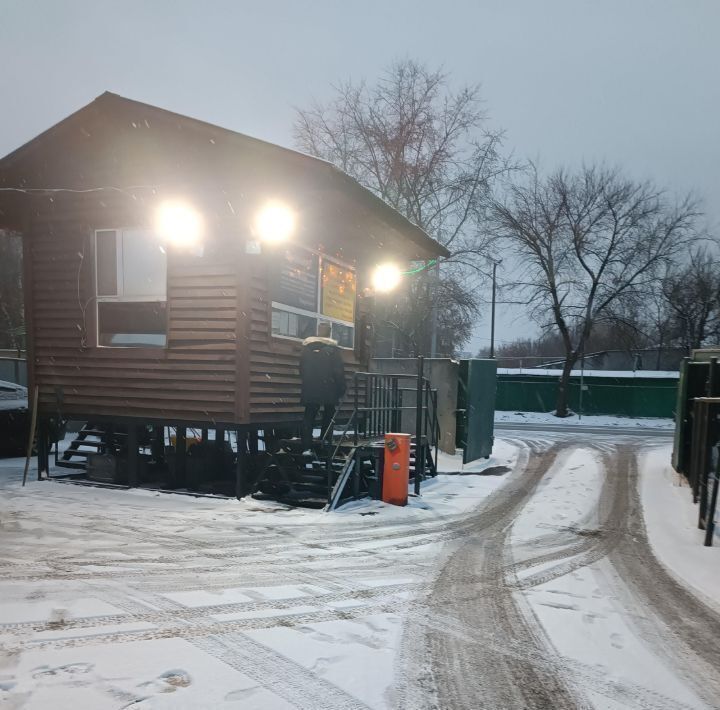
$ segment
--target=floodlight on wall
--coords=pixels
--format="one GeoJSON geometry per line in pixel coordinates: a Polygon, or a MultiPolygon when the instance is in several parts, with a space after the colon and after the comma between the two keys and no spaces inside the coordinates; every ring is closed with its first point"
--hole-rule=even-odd
{"type": "Polygon", "coordinates": [[[288,240],[296,230],[296,214],[287,204],[274,200],[264,204],[256,214],[254,224],[254,232],[259,239],[267,243],[279,243],[288,240]]]}
{"type": "Polygon", "coordinates": [[[399,284],[402,278],[402,271],[396,264],[390,263],[384,263],[376,267],[372,275],[372,285],[375,291],[385,293],[394,290],[399,284]]]}
{"type": "Polygon", "coordinates": [[[177,247],[186,248],[198,246],[202,238],[204,229],[202,215],[188,203],[178,200],[169,200],[162,203],[157,209],[155,223],[156,230],[161,239],[177,247]]]}

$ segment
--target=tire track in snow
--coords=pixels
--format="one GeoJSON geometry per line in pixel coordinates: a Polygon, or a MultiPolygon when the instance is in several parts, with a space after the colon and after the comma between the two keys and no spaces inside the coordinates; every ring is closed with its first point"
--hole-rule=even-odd
{"type": "Polygon", "coordinates": [[[245,635],[236,633],[190,639],[195,646],[255,680],[258,684],[281,697],[299,710],[368,710],[368,706],[323,678],[296,664],[286,657],[275,652],[245,635]]]}
{"type": "MultiPolygon", "coordinates": [[[[636,483],[635,458],[630,442],[615,446],[604,442],[601,448],[605,473],[597,507],[598,523],[585,527],[573,526],[517,547],[532,554],[521,562],[510,559],[507,532],[522,504],[507,507],[504,529],[480,510],[476,535],[449,559],[427,600],[410,612],[403,640],[405,667],[401,669],[400,707],[466,708],[558,708],[583,707],[583,700],[573,695],[570,682],[619,704],[651,710],[672,710],[692,707],[629,679],[610,679],[605,670],[560,655],[544,643],[544,635],[529,607],[524,613],[512,601],[512,588],[525,589],[562,576],[607,557],[618,571],[619,587],[627,586],[632,596],[627,619],[640,627],[640,636],[653,651],[666,659],[713,708],[717,706],[720,660],[720,618],[668,575],[652,556],[644,530],[636,483]],[[517,580],[516,572],[556,561],[560,564],[517,580]],[[689,613],[694,621],[689,625],[684,616],[689,613]],[[414,666],[414,673],[407,673],[407,665],[414,666]],[[539,547],[543,554],[531,556],[539,547]]],[[[532,487],[533,473],[524,475],[532,487]]],[[[546,470],[553,461],[544,461],[546,470]]]]}
{"type": "Polygon", "coordinates": [[[565,678],[561,664],[549,659],[541,630],[525,618],[506,582],[506,546],[510,529],[509,524],[520,511],[560,452],[569,447],[569,443],[559,443],[542,453],[532,453],[520,474],[512,478],[469,519],[469,533],[447,560],[424,603],[431,613],[449,616],[454,626],[465,629],[467,634],[494,638],[502,648],[520,642],[534,651],[516,657],[497,653],[486,644],[469,644],[449,631],[447,624],[428,630],[411,617],[408,621],[409,633],[404,640],[404,664],[399,706],[408,708],[431,707],[460,709],[549,708],[560,710],[582,707],[583,702],[565,678]],[[545,656],[549,660],[543,664],[534,663],[534,658],[545,656]],[[478,587],[487,592],[478,600],[478,587]],[[436,690],[435,697],[427,693],[436,690]]]}
{"type": "Polygon", "coordinates": [[[618,542],[610,552],[609,559],[618,576],[618,593],[622,595],[626,604],[638,610],[631,618],[638,632],[671,667],[676,668],[695,691],[711,707],[720,707],[720,615],[673,577],[655,556],[647,536],[638,485],[637,454],[629,446],[621,446],[609,475],[613,476],[623,483],[623,494],[626,499],[628,511],[618,542]]]}

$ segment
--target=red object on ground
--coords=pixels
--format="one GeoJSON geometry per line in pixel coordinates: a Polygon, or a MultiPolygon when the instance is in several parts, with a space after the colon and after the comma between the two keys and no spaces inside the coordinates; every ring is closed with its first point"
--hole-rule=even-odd
{"type": "Polygon", "coordinates": [[[382,498],[383,502],[401,506],[407,506],[409,478],[410,446],[411,435],[402,433],[386,433],[385,438],[385,444],[382,491],[382,498]]]}

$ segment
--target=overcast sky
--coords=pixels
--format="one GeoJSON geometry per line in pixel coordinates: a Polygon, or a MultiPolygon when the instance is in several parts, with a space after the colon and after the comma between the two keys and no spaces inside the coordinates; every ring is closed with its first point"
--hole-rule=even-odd
{"type": "MultiPolygon", "coordinates": [[[[396,58],[408,57],[444,67],[456,83],[480,83],[492,125],[506,130],[506,147],[520,157],[539,158],[545,166],[601,159],[620,165],[637,177],[650,178],[675,191],[695,190],[703,199],[712,225],[720,224],[720,121],[720,0],[429,0],[344,2],[337,0],[294,1],[72,0],[0,0],[0,155],[4,155],[107,90],[291,147],[293,108],[328,96],[332,82],[349,77],[371,79],[396,58]]],[[[522,318],[499,309],[498,338],[505,341],[528,333],[522,318]]],[[[480,323],[470,349],[487,344],[488,324],[480,323]]]]}

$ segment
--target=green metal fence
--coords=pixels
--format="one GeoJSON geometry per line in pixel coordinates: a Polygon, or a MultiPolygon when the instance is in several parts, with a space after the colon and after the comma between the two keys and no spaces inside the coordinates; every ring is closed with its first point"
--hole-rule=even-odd
{"type": "MultiPolygon", "coordinates": [[[[589,415],[615,415],[633,417],[673,417],[676,404],[678,378],[585,376],[583,380],[582,403],[582,413],[589,415]]],[[[502,411],[550,412],[555,408],[557,393],[558,377],[553,375],[512,374],[498,374],[496,409],[502,411]]],[[[580,377],[573,376],[570,381],[569,392],[569,407],[576,412],[580,411],[580,377]]]]}

